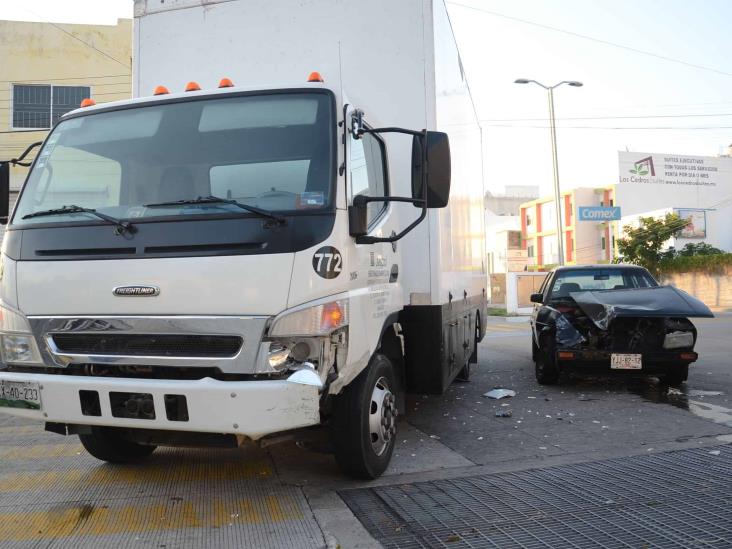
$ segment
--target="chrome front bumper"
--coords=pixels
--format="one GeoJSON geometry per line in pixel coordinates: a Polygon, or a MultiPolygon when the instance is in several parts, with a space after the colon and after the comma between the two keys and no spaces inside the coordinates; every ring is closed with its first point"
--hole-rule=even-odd
{"type": "Polygon", "coordinates": [[[272,371],[267,361],[269,343],[262,341],[268,317],[198,316],[113,317],[109,316],[71,317],[28,317],[31,327],[45,365],[64,368],[72,364],[190,367],[217,367],[224,373],[244,374],[267,373],[272,371]],[[161,335],[166,334],[185,335],[236,336],[243,338],[243,343],[237,354],[231,357],[181,356],[152,356],[109,354],[74,354],[60,351],[53,341],[53,334],[94,334],[107,333],[112,334],[161,335]]]}

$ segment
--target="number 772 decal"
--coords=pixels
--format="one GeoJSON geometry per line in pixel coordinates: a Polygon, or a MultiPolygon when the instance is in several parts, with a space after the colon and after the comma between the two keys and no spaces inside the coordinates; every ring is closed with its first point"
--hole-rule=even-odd
{"type": "Polygon", "coordinates": [[[329,246],[325,246],[320,248],[314,253],[312,261],[313,268],[318,275],[326,279],[331,279],[336,277],[342,272],[342,256],[337,248],[329,246]]]}

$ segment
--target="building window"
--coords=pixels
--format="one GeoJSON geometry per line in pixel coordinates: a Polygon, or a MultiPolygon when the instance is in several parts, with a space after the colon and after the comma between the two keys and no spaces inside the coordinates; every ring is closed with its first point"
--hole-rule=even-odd
{"type": "Polygon", "coordinates": [[[530,258],[536,257],[534,255],[534,247],[533,245],[529,245],[527,248],[527,256],[530,258]]]}
{"type": "Polygon", "coordinates": [[[603,237],[601,237],[601,249],[604,250],[606,249],[606,239],[603,235],[603,237]]]}
{"type": "Polygon", "coordinates": [[[82,100],[90,97],[90,87],[83,86],[28,85],[14,84],[13,89],[12,118],[12,129],[47,129],[57,122],[62,115],[74,109],[78,108],[82,100]]]}
{"type": "Polygon", "coordinates": [[[528,227],[532,225],[532,220],[531,216],[527,211],[525,216],[526,220],[526,226],[528,227]]]}
{"type": "Polygon", "coordinates": [[[614,201],[615,200],[611,199],[609,200],[610,206],[610,207],[614,207],[614,201]]]}

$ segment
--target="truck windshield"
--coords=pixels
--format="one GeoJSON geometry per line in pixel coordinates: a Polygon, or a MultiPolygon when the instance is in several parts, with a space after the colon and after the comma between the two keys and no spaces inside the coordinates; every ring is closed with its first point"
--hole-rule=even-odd
{"type": "Polygon", "coordinates": [[[62,121],[53,131],[40,152],[18,204],[13,220],[13,225],[98,222],[80,209],[89,208],[117,219],[133,219],[137,223],[159,218],[223,215],[250,215],[235,202],[268,212],[275,211],[295,215],[299,212],[329,208],[332,202],[334,118],[331,96],[323,92],[303,93],[290,92],[195,99],[95,113],[62,121]],[[32,214],[61,208],[69,205],[79,206],[79,211],[37,216],[32,214]],[[196,200],[214,196],[225,200],[196,200]]]}

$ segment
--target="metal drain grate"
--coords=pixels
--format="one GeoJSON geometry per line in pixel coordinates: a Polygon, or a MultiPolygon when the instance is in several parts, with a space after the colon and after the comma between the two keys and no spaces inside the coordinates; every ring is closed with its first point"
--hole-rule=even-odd
{"type": "Polygon", "coordinates": [[[371,534],[387,548],[436,547],[461,548],[578,548],[591,547],[614,548],[645,548],[732,547],[732,445],[714,448],[696,449],[510,473],[343,491],[339,494],[371,534]]]}

